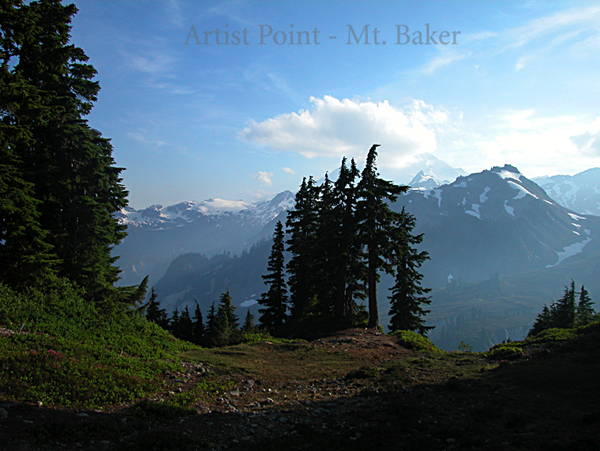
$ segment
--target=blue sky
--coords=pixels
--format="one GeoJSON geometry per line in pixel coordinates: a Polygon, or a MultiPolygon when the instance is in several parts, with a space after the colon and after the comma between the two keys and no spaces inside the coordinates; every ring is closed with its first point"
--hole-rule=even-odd
{"type": "Polygon", "coordinates": [[[371,143],[379,142],[379,167],[381,174],[396,181],[395,174],[426,152],[452,165],[474,173],[496,165],[513,164],[526,176],[573,174],[600,164],[600,5],[594,1],[434,1],[148,1],[75,0],[79,12],[73,21],[72,42],[83,48],[97,71],[102,90],[88,121],[112,141],[117,165],[127,169],[122,173],[132,207],[140,209],[153,204],[170,205],[181,201],[219,198],[252,202],[270,198],[279,191],[297,189],[304,175],[321,175],[336,168],[344,155],[362,162],[371,143]],[[427,25],[431,43],[426,43],[427,25]]]}

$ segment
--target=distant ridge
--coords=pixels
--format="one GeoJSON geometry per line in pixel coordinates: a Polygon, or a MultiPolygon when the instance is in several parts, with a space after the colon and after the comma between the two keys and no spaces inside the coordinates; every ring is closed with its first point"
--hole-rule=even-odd
{"type": "Polygon", "coordinates": [[[578,213],[600,216],[600,168],[592,168],[572,176],[564,175],[560,175],[549,177],[540,177],[532,179],[537,183],[547,192],[549,196],[555,200],[561,205],[578,213]]]}

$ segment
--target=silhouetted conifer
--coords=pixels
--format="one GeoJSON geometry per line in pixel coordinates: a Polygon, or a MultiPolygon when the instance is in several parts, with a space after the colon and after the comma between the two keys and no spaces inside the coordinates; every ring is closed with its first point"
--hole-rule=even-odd
{"type": "Polygon", "coordinates": [[[273,237],[273,243],[267,266],[267,274],[262,277],[265,284],[269,287],[267,292],[263,293],[259,301],[264,308],[259,309],[260,317],[260,324],[273,334],[282,327],[287,317],[288,302],[287,289],[285,278],[284,239],[283,225],[278,220],[273,237]]]}
{"type": "Polygon", "coordinates": [[[393,275],[394,271],[392,263],[395,244],[393,231],[397,226],[399,219],[399,214],[391,210],[388,202],[395,202],[398,195],[407,191],[408,187],[398,185],[380,178],[376,166],[377,149],[379,145],[375,144],[371,148],[367,156],[366,164],[357,188],[359,199],[357,207],[357,215],[361,240],[366,249],[367,269],[366,281],[369,313],[368,328],[379,328],[379,316],[377,298],[377,287],[380,269],[393,275]]]}

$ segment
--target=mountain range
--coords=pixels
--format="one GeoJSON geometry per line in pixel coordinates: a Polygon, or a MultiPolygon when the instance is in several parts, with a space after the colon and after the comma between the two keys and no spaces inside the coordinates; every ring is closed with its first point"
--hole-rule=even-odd
{"type": "Polygon", "coordinates": [[[564,175],[560,175],[549,177],[540,177],[532,179],[541,187],[556,201],[561,205],[572,210],[582,214],[600,215],[600,168],[593,168],[577,174],[573,176],[564,175]]]}
{"type": "Polygon", "coordinates": [[[193,252],[209,255],[220,253],[240,253],[262,239],[271,237],[276,222],[285,218],[287,209],[294,205],[294,195],[290,190],[277,194],[272,200],[251,204],[240,201],[231,201],[219,199],[210,199],[203,202],[189,201],[166,207],[155,205],[142,210],[124,209],[117,216],[122,223],[128,226],[126,239],[115,249],[115,254],[120,256],[118,263],[122,271],[120,284],[125,285],[138,284],[146,275],[150,276],[151,284],[156,283],[165,273],[172,261],[182,254],[193,252]]]}
{"type": "MultiPolygon", "coordinates": [[[[453,350],[462,341],[467,341],[477,349],[486,349],[498,341],[523,338],[541,307],[559,297],[571,277],[579,284],[584,284],[594,299],[600,298],[600,248],[600,218],[568,209],[562,203],[569,201],[579,209],[584,199],[588,207],[600,199],[594,190],[593,177],[547,178],[540,181],[546,190],[520,173],[517,168],[508,165],[475,174],[460,176],[450,183],[440,184],[443,180],[432,170],[414,177],[416,186],[391,206],[397,210],[404,207],[417,218],[416,232],[424,234],[423,248],[432,258],[423,265],[424,285],[433,288],[431,313],[427,317],[428,323],[437,327],[429,334],[436,345],[453,350]],[[559,200],[549,195],[555,192],[566,194],[559,200]]],[[[154,206],[142,211],[124,210],[120,219],[129,226],[129,235],[117,251],[122,256],[119,261],[127,276],[123,280],[132,285],[149,273],[164,308],[171,310],[192,307],[197,300],[204,311],[229,287],[235,305],[256,310],[256,300],[265,289],[260,276],[265,274],[271,238],[276,220],[285,220],[286,211],[294,205],[294,194],[286,191],[266,202],[251,204],[214,199],[202,202],[186,202],[169,207],[154,206]]],[[[387,323],[387,288],[393,281],[384,275],[379,291],[383,324],[387,323]]]]}

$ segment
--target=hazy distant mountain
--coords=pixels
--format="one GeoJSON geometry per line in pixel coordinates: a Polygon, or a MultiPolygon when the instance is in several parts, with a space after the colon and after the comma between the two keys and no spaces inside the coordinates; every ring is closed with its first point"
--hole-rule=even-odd
{"type": "Polygon", "coordinates": [[[166,207],[156,205],[143,210],[124,209],[117,216],[123,224],[128,224],[127,237],[113,252],[120,257],[117,263],[122,270],[121,283],[125,285],[138,283],[149,273],[151,286],[163,276],[170,263],[181,254],[195,252],[211,255],[224,252],[239,253],[261,239],[271,237],[276,221],[285,218],[285,213],[294,203],[295,194],[286,190],[268,201],[250,204],[240,201],[230,201],[219,199],[212,199],[200,202],[184,202],[166,207]]]}
{"type": "Polygon", "coordinates": [[[591,214],[600,216],[600,168],[593,168],[572,176],[560,175],[549,177],[538,177],[533,180],[546,191],[549,196],[563,206],[581,214],[591,214]]]}
{"type": "MultiPolygon", "coordinates": [[[[432,311],[427,320],[438,327],[429,335],[437,345],[453,350],[463,339],[480,350],[506,338],[519,339],[526,333],[543,304],[559,297],[571,277],[579,284],[585,284],[594,300],[600,298],[600,240],[600,218],[575,214],[548,197],[544,190],[521,174],[516,168],[507,165],[456,179],[453,183],[431,189],[414,189],[400,198],[393,208],[398,210],[405,206],[417,219],[417,233],[424,233],[423,249],[429,252],[431,259],[423,265],[424,286],[434,287],[432,311]]],[[[211,260],[192,255],[179,258],[156,285],[159,296],[169,309],[181,308],[197,299],[204,311],[229,286],[235,306],[251,306],[264,290],[261,277],[265,272],[270,242],[261,242],[248,252],[237,258],[222,256],[211,260]],[[177,267],[185,267],[185,281],[178,272],[177,267]]],[[[387,324],[387,288],[392,282],[389,277],[383,277],[379,292],[383,324],[387,324]]]]}
{"type": "Polygon", "coordinates": [[[406,184],[413,187],[430,188],[453,182],[456,178],[468,174],[463,169],[452,167],[443,161],[428,153],[425,153],[418,156],[416,161],[410,165],[404,168],[386,172],[385,176],[392,179],[395,183],[406,184]]]}

